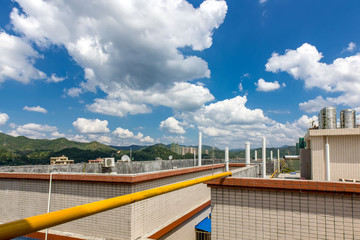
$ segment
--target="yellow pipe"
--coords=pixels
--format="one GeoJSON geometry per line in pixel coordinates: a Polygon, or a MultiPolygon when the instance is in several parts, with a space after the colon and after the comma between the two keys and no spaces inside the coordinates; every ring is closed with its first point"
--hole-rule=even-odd
{"type": "Polygon", "coordinates": [[[48,213],[27,218],[3,224],[0,225],[0,240],[10,239],[48,228],[68,222],[95,214],[122,206],[169,192],[215,179],[232,175],[232,172],[223,172],[223,173],[195,179],[160,187],[112,198],[82,205],[48,213]]]}
{"type": "Polygon", "coordinates": [[[272,175],[271,174],[270,178],[273,178],[276,173],[278,170],[277,168],[272,175]]]}

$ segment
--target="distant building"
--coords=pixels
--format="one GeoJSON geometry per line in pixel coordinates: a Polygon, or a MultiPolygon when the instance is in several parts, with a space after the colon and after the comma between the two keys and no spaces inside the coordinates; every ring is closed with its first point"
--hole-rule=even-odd
{"type": "Polygon", "coordinates": [[[193,153],[197,153],[197,148],[191,147],[182,147],[182,151],[181,154],[184,155],[188,153],[195,154],[193,153]]]}
{"type": "Polygon", "coordinates": [[[171,151],[172,151],[180,155],[182,154],[182,148],[178,143],[174,143],[174,141],[171,145],[171,151]]]}
{"type": "Polygon", "coordinates": [[[98,158],[94,160],[88,160],[88,161],[90,164],[99,163],[103,164],[104,160],[104,158],[98,158]]]}
{"type": "Polygon", "coordinates": [[[50,165],[59,165],[74,164],[74,160],[70,160],[65,156],[63,155],[59,157],[50,157],[50,165]]]}

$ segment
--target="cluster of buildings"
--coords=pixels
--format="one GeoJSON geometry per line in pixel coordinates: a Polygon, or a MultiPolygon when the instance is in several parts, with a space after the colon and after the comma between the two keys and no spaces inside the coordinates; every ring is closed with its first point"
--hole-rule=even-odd
{"type": "MultiPolygon", "coordinates": [[[[186,146],[181,146],[177,143],[173,142],[171,145],[171,151],[176,153],[180,155],[184,155],[188,153],[197,155],[198,153],[198,149],[194,147],[186,146]]],[[[204,154],[209,154],[209,150],[204,150],[204,154]]]]}

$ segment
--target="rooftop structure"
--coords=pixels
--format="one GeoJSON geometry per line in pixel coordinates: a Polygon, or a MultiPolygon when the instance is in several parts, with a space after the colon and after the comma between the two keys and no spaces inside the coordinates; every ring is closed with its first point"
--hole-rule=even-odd
{"type": "Polygon", "coordinates": [[[359,146],[360,140],[360,128],[341,128],[337,129],[310,129],[305,136],[307,149],[301,149],[302,175],[306,178],[314,180],[324,180],[337,181],[342,178],[347,179],[353,179],[360,180],[360,150],[359,146]],[[326,148],[328,148],[328,154],[326,154],[326,148]]]}
{"type": "Polygon", "coordinates": [[[65,156],[63,155],[59,157],[50,157],[50,165],[59,165],[74,164],[74,160],[70,160],[65,156]]]}

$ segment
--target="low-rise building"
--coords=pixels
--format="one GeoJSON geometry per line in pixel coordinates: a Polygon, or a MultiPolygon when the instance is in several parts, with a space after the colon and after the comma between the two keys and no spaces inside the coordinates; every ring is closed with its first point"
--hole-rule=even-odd
{"type": "Polygon", "coordinates": [[[74,164],[74,160],[70,160],[65,156],[63,155],[59,157],[50,157],[50,165],[61,165],[70,164],[74,164]]]}
{"type": "Polygon", "coordinates": [[[306,149],[301,149],[301,167],[302,177],[314,180],[322,180],[339,181],[339,179],[349,179],[360,180],[360,128],[339,128],[337,129],[309,129],[305,137],[306,145],[306,149]],[[326,148],[328,148],[328,155],[326,152],[326,148]],[[327,171],[329,174],[329,178],[327,178],[327,171]]]}

